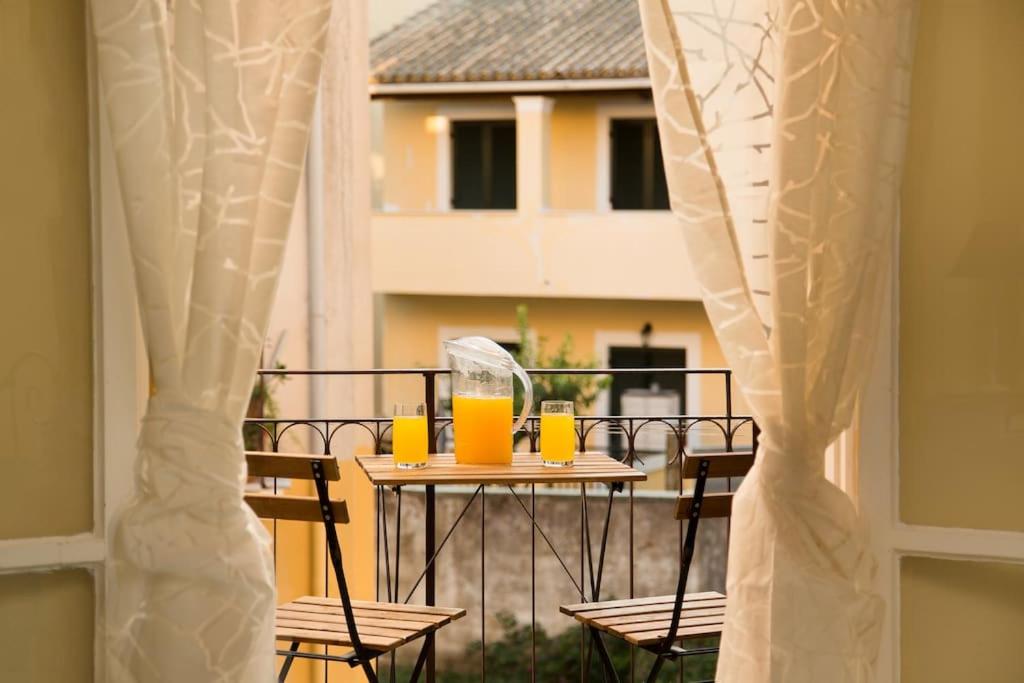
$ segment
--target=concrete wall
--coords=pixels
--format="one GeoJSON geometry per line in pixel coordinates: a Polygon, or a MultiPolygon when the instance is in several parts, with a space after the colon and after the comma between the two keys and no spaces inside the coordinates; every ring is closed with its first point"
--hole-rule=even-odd
{"type": "MultiPolygon", "coordinates": [[[[485,587],[487,641],[502,638],[495,613],[510,612],[521,625],[531,623],[531,524],[521,506],[509,492],[491,486],[486,492],[484,541],[486,574],[485,587]]],[[[438,558],[437,570],[437,604],[466,608],[467,616],[444,630],[438,640],[440,656],[450,662],[463,653],[470,642],[480,639],[481,562],[480,500],[478,496],[438,558]]],[[[634,500],[635,596],[674,594],[678,575],[678,524],[665,522],[674,518],[674,497],[653,498],[638,496],[634,500]]],[[[535,512],[539,524],[558,551],[578,582],[580,578],[580,499],[578,490],[565,491],[538,487],[535,512]]],[[[572,626],[573,622],[560,613],[557,606],[581,601],[561,566],[538,533],[536,539],[537,623],[552,635],[572,626]]],[[[606,563],[601,596],[607,599],[629,597],[629,492],[617,495],[612,514],[606,563]]],[[[724,590],[726,534],[725,520],[704,520],[699,528],[697,553],[688,585],[690,590],[724,590]]],[[[401,596],[403,600],[424,567],[423,532],[423,493],[410,490],[402,493],[401,596]]],[[[439,542],[471,497],[472,491],[438,493],[437,520],[439,542]]],[[[591,537],[596,565],[608,491],[602,487],[588,491],[591,537]]],[[[394,528],[396,495],[386,493],[391,532],[394,528]]],[[[529,489],[520,487],[518,494],[529,508],[529,489]]],[[[408,648],[403,657],[415,657],[416,648],[408,648]]],[[[422,586],[412,600],[423,601],[422,586]]]]}
{"type": "MultiPolygon", "coordinates": [[[[89,163],[89,104],[86,63],[86,13],[84,0],[36,0],[0,3],[0,203],[4,244],[0,261],[0,310],[4,311],[0,344],[0,466],[5,487],[0,500],[0,540],[72,535],[93,530],[93,409],[92,266],[89,163]]],[[[56,681],[75,683],[93,680],[94,596],[92,575],[85,571],[0,575],[0,679],[14,681],[56,681]]]]}
{"type": "MultiPolygon", "coordinates": [[[[903,196],[900,277],[900,496],[902,521],[913,524],[1024,531],[1024,507],[1019,503],[1024,470],[1020,444],[1024,426],[1024,270],[1024,195],[1018,166],[1024,153],[1024,80],[1024,4],[1016,0],[932,0],[923,3],[915,58],[908,160],[903,196]]],[[[1024,567],[915,557],[902,562],[901,604],[902,681],[912,683],[961,680],[1007,683],[1024,680],[1024,659],[1019,648],[1024,627],[1024,567]]]]}

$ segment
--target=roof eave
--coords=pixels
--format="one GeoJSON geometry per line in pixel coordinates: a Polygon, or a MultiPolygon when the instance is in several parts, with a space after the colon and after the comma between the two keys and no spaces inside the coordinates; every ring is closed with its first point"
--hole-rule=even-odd
{"type": "Polygon", "coordinates": [[[369,93],[371,97],[417,97],[441,95],[501,94],[577,92],[636,91],[649,91],[651,86],[649,77],[640,78],[611,78],[497,81],[446,82],[394,83],[369,83],[369,93]]]}

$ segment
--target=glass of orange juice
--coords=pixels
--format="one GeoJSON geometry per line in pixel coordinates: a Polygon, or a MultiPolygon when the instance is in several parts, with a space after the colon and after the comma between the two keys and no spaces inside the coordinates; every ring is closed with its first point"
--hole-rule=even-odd
{"type": "Polygon", "coordinates": [[[424,403],[418,403],[408,404],[400,403],[395,405],[392,429],[393,458],[397,467],[403,469],[415,469],[427,466],[428,442],[426,412],[424,403]]]}
{"type": "Polygon", "coordinates": [[[543,401],[541,405],[540,436],[541,458],[544,465],[551,467],[568,467],[573,465],[575,449],[575,436],[574,407],[572,401],[543,401]]]}

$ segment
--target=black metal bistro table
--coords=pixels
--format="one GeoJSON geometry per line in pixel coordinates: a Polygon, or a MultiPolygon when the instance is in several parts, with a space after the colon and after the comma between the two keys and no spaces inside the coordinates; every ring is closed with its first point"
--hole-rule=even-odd
{"type": "MultiPolygon", "coordinates": [[[[586,536],[585,551],[590,567],[590,600],[599,600],[611,511],[615,493],[623,490],[624,483],[647,480],[646,474],[602,453],[576,453],[573,467],[555,468],[544,466],[538,453],[514,454],[512,463],[497,465],[457,464],[452,454],[429,455],[427,467],[409,470],[396,467],[390,455],[363,456],[355,458],[372,484],[378,488],[378,516],[384,513],[382,492],[386,486],[398,490],[398,505],[401,506],[401,486],[418,485],[425,487],[425,567],[404,600],[409,600],[422,581],[426,581],[425,604],[435,605],[435,560],[477,497],[481,497],[481,526],[485,524],[483,501],[485,485],[506,486],[532,523],[531,567],[535,567],[537,533],[541,536],[561,565],[583,600],[587,600],[585,588],[578,583],[535,517],[535,488],[537,484],[559,484],[580,485],[583,528],[586,536]],[[438,545],[435,536],[435,490],[438,485],[475,485],[476,489],[438,545]],[[609,485],[608,500],[597,562],[595,566],[587,517],[586,484],[603,483],[609,485]],[[514,487],[530,485],[529,508],[514,487]]],[[[431,634],[428,646],[427,681],[434,681],[434,642],[431,634]]],[[[600,639],[594,635],[595,649],[603,660],[608,656],[600,639]]],[[[535,570],[532,574],[531,597],[535,622],[535,570]]],[[[536,648],[532,647],[531,672],[535,681],[536,663],[536,648]]],[[[395,599],[399,601],[396,557],[395,599]]],[[[486,665],[482,663],[482,680],[486,675],[486,665]]],[[[400,525],[400,506],[395,524],[400,525]]],[[[484,554],[483,540],[481,540],[481,562],[484,554]]],[[[385,566],[389,568],[389,560],[385,554],[385,566]]],[[[481,599],[481,613],[486,603],[481,599]]],[[[386,517],[383,522],[386,535],[386,517]]]]}

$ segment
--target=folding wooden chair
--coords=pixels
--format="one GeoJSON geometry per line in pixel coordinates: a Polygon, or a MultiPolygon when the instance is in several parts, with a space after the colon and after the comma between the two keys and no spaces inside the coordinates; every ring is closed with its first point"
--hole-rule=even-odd
{"type": "MultiPolygon", "coordinates": [[[[317,497],[284,496],[261,493],[245,495],[245,499],[258,516],[265,518],[318,522],[324,525],[330,560],[336,577],[340,598],[306,596],[279,606],[276,611],[275,635],[277,640],[291,643],[288,650],[277,650],[285,659],[277,680],[284,682],[295,657],[346,662],[352,667],[361,666],[370,682],[377,683],[378,679],[372,665],[374,659],[420,637],[428,636],[466,613],[463,609],[351,600],[346,580],[340,545],[335,525],[349,523],[346,502],[329,499],[327,482],[340,480],[338,464],[333,456],[258,452],[246,452],[249,475],[256,476],[314,480],[317,497]],[[351,652],[338,656],[297,651],[303,643],[351,648],[351,652]]],[[[427,637],[422,646],[410,680],[417,681],[426,659],[431,638],[427,637]]]]}
{"type": "Polygon", "coordinates": [[[687,649],[681,646],[684,640],[720,636],[724,623],[726,596],[717,592],[685,593],[686,585],[693,556],[698,525],[701,518],[719,518],[731,516],[733,493],[704,493],[708,478],[740,477],[748,472],[754,461],[754,453],[727,452],[698,454],[686,458],[683,465],[683,477],[696,480],[693,494],[677,498],[676,520],[688,520],[681,561],[676,594],[662,596],[577,604],[560,606],[561,611],[584,624],[591,633],[605,668],[612,680],[618,679],[600,639],[602,632],[648,650],[657,656],[647,681],[651,683],[655,681],[665,661],[687,656],[717,653],[718,647],[687,649]]]}

